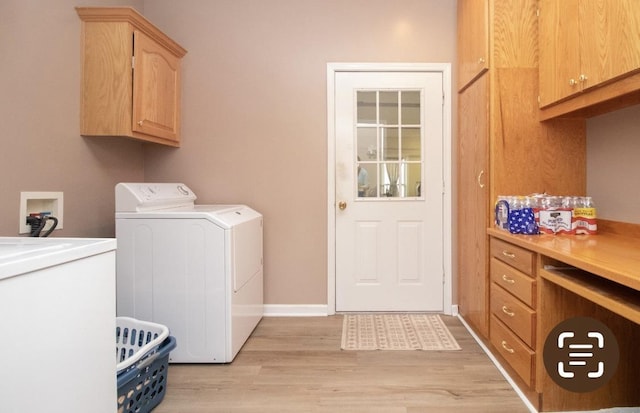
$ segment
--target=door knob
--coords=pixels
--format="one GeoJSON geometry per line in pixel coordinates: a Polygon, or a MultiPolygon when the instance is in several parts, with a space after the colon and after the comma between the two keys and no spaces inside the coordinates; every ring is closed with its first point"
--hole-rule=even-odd
{"type": "Polygon", "coordinates": [[[338,204],[338,208],[341,210],[345,210],[347,206],[347,203],[344,201],[340,201],[338,204]]]}

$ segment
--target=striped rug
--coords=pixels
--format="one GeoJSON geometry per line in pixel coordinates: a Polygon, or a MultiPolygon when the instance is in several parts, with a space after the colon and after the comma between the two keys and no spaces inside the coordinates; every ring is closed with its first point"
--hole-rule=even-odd
{"type": "Polygon", "coordinates": [[[346,350],[460,350],[460,347],[438,314],[416,314],[394,313],[392,314],[348,314],[344,316],[341,349],[346,350]]]}

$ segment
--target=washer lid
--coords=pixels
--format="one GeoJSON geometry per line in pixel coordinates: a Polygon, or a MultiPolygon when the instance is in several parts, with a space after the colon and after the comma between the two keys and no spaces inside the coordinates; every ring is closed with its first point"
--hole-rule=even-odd
{"type": "Polygon", "coordinates": [[[118,183],[115,188],[115,206],[116,212],[135,212],[193,206],[196,196],[184,183],[118,183]]]}

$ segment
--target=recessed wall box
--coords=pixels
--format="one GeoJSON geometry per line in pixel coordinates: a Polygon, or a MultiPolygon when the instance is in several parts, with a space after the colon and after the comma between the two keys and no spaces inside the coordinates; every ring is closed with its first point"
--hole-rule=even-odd
{"type": "MultiPolygon", "coordinates": [[[[19,234],[25,234],[30,233],[31,227],[27,223],[26,218],[31,214],[39,214],[45,212],[57,218],[58,222],[56,229],[63,229],[63,192],[21,192],[20,196],[19,225],[19,234]]],[[[53,223],[47,223],[43,231],[48,230],[53,223]]]]}

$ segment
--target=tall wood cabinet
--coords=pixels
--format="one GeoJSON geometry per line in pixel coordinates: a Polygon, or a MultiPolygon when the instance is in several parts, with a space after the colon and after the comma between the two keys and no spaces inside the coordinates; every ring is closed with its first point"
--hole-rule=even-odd
{"type": "Polygon", "coordinates": [[[173,146],[180,146],[181,59],[187,51],[168,37],[132,8],[76,7],[77,12],[82,20],[82,75],[81,108],[81,134],[85,136],[121,136],[173,146]]]}
{"type": "MultiPolygon", "coordinates": [[[[489,254],[487,227],[493,225],[494,203],[498,195],[514,195],[546,192],[559,195],[584,194],[586,190],[586,153],[584,120],[554,120],[542,123],[538,119],[538,25],[536,0],[484,0],[488,11],[487,21],[465,18],[466,3],[480,0],[459,0],[459,55],[463,53],[467,40],[464,33],[474,33],[473,29],[460,27],[461,24],[487,25],[488,70],[468,84],[463,84],[463,75],[459,72],[458,149],[457,236],[458,258],[458,296],[459,312],[468,324],[489,342],[490,321],[489,254]]],[[[533,389],[534,382],[521,382],[523,387],[533,389]]]]}
{"type": "MultiPolygon", "coordinates": [[[[640,85],[640,2],[633,0],[540,0],[539,36],[540,40],[540,92],[541,119],[546,119],[571,113],[586,108],[593,112],[595,104],[602,104],[602,112],[636,103],[640,100],[636,92],[640,85]]],[[[582,112],[581,116],[592,114],[582,112]]]]}
{"type": "Polygon", "coordinates": [[[489,162],[488,144],[489,136],[489,92],[488,75],[483,75],[458,96],[459,109],[458,174],[458,256],[458,283],[460,287],[458,291],[459,311],[472,326],[482,335],[486,337],[489,331],[487,305],[488,301],[487,274],[487,238],[486,229],[489,224],[488,202],[489,162]]]}

